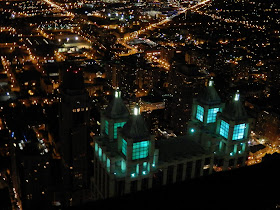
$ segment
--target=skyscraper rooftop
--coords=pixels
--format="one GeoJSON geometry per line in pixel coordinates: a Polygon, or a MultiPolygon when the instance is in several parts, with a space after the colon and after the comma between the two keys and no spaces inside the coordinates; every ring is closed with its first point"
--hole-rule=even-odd
{"type": "Polygon", "coordinates": [[[130,138],[136,140],[141,140],[146,139],[150,137],[150,133],[143,118],[140,113],[140,108],[137,106],[136,106],[133,111],[133,115],[130,116],[130,118],[124,126],[122,130],[122,133],[125,137],[130,138]]]}
{"type": "Polygon", "coordinates": [[[248,117],[247,113],[243,104],[240,98],[240,95],[238,89],[237,91],[232,99],[227,103],[226,104],[224,109],[222,113],[222,116],[229,120],[231,120],[238,121],[247,119],[248,117]]]}
{"type": "Polygon", "coordinates": [[[214,86],[214,82],[211,77],[211,79],[208,81],[207,85],[199,95],[198,94],[197,100],[203,104],[210,105],[218,104],[221,103],[221,99],[218,94],[214,86]]]}
{"type": "Polygon", "coordinates": [[[198,155],[205,154],[207,153],[200,144],[199,144],[192,140],[190,136],[178,136],[178,137],[166,139],[161,139],[157,141],[157,148],[158,146],[160,152],[159,155],[159,160],[162,161],[171,161],[175,159],[179,159],[198,155]]]}
{"type": "Polygon", "coordinates": [[[71,91],[79,90],[83,90],[84,88],[84,83],[83,74],[80,68],[75,68],[71,66],[63,73],[62,85],[62,89],[67,90],[73,90],[71,91]]]}
{"type": "Polygon", "coordinates": [[[121,97],[121,93],[119,89],[118,89],[115,91],[115,95],[113,99],[110,104],[109,104],[105,110],[105,115],[110,118],[115,119],[124,118],[128,118],[129,116],[129,112],[123,101],[121,97]]]}

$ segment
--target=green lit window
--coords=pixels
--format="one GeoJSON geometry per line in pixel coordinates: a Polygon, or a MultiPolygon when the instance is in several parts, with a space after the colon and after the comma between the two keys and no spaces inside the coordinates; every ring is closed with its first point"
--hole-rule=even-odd
{"type": "Polygon", "coordinates": [[[126,171],[126,163],[123,159],[121,162],[121,171],[124,172],[126,171]]]}
{"type": "Polygon", "coordinates": [[[196,119],[201,120],[199,121],[203,122],[204,108],[202,106],[198,105],[197,106],[196,119]]]}
{"type": "Polygon", "coordinates": [[[219,134],[224,137],[227,138],[228,138],[229,126],[229,124],[222,120],[221,123],[219,134]]]}
{"type": "Polygon", "coordinates": [[[111,159],[107,158],[106,167],[107,165],[107,171],[110,172],[110,160],[111,159]]]}
{"type": "Polygon", "coordinates": [[[105,124],[105,132],[108,136],[108,131],[109,123],[106,119],[105,124]]]}
{"type": "Polygon", "coordinates": [[[122,152],[126,157],[127,153],[127,143],[123,138],[122,140],[122,152]]]}
{"type": "Polygon", "coordinates": [[[99,147],[98,152],[99,157],[101,160],[102,155],[102,151],[101,147],[99,147]]]}
{"type": "Polygon", "coordinates": [[[208,112],[207,119],[207,123],[212,123],[216,121],[217,112],[219,112],[219,108],[211,108],[213,109],[209,109],[208,112]]]}
{"type": "Polygon", "coordinates": [[[143,141],[141,142],[133,143],[133,147],[132,160],[138,159],[145,158],[148,156],[149,148],[149,141],[143,141]]]}
{"type": "Polygon", "coordinates": [[[244,137],[246,125],[244,122],[243,124],[235,125],[234,127],[232,140],[236,140],[243,139],[244,137]]]}
{"type": "Polygon", "coordinates": [[[98,145],[95,141],[95,151],[97,154],[98,150],[98,145]]]}
{"type": "Polygon", "coordinates": [[[117,137],[117,131],[118,127],[123,127],[126,122],[121,122],[119,123],[114,123],[114,139],[118,138],[117,137]]]}

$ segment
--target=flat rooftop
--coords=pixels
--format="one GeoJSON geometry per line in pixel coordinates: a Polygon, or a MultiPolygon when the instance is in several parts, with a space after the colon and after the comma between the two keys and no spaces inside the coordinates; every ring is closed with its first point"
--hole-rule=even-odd
{"type": "Polygon", "coordinates": [[[156,148],[159,149],[159,161],[162,161],[167,162],[176,159],[185,158],[203,154],[207,154],[208,152],[204,150],[202,146],[192,140],[190,136],[180,136],[178,137],[171,138],[165,139],[161,139],[156,141],[156,148]]]}

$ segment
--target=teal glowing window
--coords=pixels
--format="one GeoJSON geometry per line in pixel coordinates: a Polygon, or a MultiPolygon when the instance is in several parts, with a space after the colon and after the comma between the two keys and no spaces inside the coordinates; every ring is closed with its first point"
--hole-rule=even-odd
{"type": "Polygon", "coordinates": [[[209,109],[208,112],[207,119],[207,123],[212,123],[216,121],[217,112],[219,112],[219,108],[211,108],[213,109],[209,109]]]}
{"type": "Polygon", "coordinates": [[[108,131],[109,127],[108,129],[109,125],[109,123],[106,119],[105,124],[105,132],[108,136],[108,131]]]}
{"type": "Polygon", "coordinates": [[[108,172],[110,172],[110,159],[108,157],[107,160],[106,164],[108,172]]]}
{"type": "Polygon", "coordinates": [[[227,138],[228,138],[229,126],[229,124],[222,120],[221,123],[219,134],[224,137],[227,138]]]}
{"type": "Polygon", "coordinates": [[[127,143],[123,138],[122,140],[122,152],[126,157],[127,153],[127,143]]]}
{"type": "Polygon", "coordinates": [[[99,146],[98,153],[100,160],[102,156],[102,150],[99,146]]]}
{"type": "Polygon", "coordinates": [[[246,125],[244,122],[243,124],[235,125],[234,127],[232,140],[236,140],[243,139],[244,137],[246,125]]]}
{"type": "Polygon", "coordinates": [[[148,156],[149,150],[149,141],[143,141],[141,142],[133,143],[133,147],[132,160],[140,159],[142,158],[146,158],[148,156]]]}
{"type": "Polygon", "coordinates": [[[97,154],[98,150],[98,145],[99,144],[95,143],[95,151],[97,154]]]}
{"type": "Polygon", "coordinates": [[[121,171],[124,172],[126,171],[126,163],[123,159],[121,162],[121,171]]]}
{"type": "Polygon", "coordinates": [[[196,119],[201,120],[199,121],[203,122],[204,108],[202,106],[198,105],[197,106],[196,119]]]}
{"type": "Polygon", "coordinates": [[[118,127],[123,127],[126,122],[121,122],[119,123],[114,123],[114,139],[118,138],[117,137],[117,131],[118,127]]]}

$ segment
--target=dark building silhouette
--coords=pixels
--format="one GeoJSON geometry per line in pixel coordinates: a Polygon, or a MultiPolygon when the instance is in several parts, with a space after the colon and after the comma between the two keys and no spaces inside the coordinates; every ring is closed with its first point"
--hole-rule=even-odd
{"type": "Polygon", "coordinates": [[[64,72],[60,90],[61,96],[59,108],[59,137],[61,158],[62,182],[65,191],[64,194],[66,205],[74,205],[83,202],[87,197],[88,176],[87,175],[87,161],[88,163],[87,154],[87,149],[89,145],[88,140],[89,106],[89,96],[84,87],[83,72],[79,69],[69,68],[64,72]]]}

